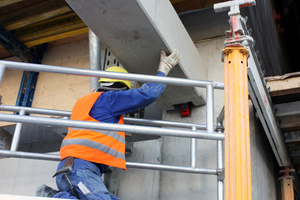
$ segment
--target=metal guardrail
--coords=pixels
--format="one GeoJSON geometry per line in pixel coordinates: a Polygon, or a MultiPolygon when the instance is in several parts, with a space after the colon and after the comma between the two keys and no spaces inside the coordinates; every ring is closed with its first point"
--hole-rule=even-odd
{"type": "Polygon", "coordinates": [[[109,72],[96,70],[80,69],[76,68],[64,67],[57,66],[37,64],[6,61],[0,61],[0,84],[2,81],[3,73],[6,67],[7,68],[21,70],[33,71],[44,72],[64,74],[84,76],[95,77],[102,78],[100,77],[116,79],[131,80],[141,82],[147,82],[160,83],[164,84],[181,86],[196,87],[201,87],[205,88],[208,85],[214,85],[214,89],[224,89],[224,86],[218,82],[210,81],[195,80],[178,78],[153,76],[137,74],[126,73],[109,72]]]}
{"type": "Polygon", "coordinates": [[[223,196],[224,189],[223,178],[223,146],[224,134],[219,132],[214,132],[214,89],[224,89],[223,84],[217,82],[165,77],[152,76],[136,74],[129,74],[109,72],[65,67],[33,64],[29,63],[22,63],[6,61],[0,61],[0,84],[2,81],[3,75],[6,68],[32,71],[56,73],[94,77],[103,77],[107,78],[131,80],[142,82],[150,82],[181,86],[200,87],[206,88],[206,99],[207,103],[206,110],[206,125],[190,123],[174,122],[155,120],[151,120],[128,118],[124,119],[125,123],[137,124],[146,126],[123,125],[108,123],[90,122],[65,119],[56,119],[44,117],[25,116],[26,113],[44,114],[58,116],[70,116],[71,112],[45,109],[0,105],[0,111],[7,111],[18,112],[20,115],[6,114],[0,114],[0,121],[4,121],[17,122],[10,151],[6,150],[0,150],[0,156],[36,159],[60,161],[60,155],[42,154],[38,153],[20,152],[16,151],[19,143],[21,127],[23,123],[31,123],[91,129],[110,130],[142,134],[191,138],[191,160],[190,167],[146,163],[126,162],[127,167],[134,168],[145,169],[162,170],[178,172],[192,173],[214,175],[218,175],[218,198],[223,196]],[[197,148],[196,143],[196,139],[200,139],[217,140],[217,151],[218,161],[216,169],[205,169],[196,167],[196,152],[197,148]],[[187,128],[191,130],[151,127],[153,126],[175,127],[182,128],[187,128]]]}

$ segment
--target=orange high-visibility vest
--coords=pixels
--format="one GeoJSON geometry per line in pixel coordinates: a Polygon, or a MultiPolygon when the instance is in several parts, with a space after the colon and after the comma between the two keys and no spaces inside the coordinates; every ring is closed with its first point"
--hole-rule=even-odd
{"type": "MultiPolygon", "coordinates": [[[[71,128],[70,126],[68,135],[63,139],[60,151],[61,161],[65,158],[70,156],[78,158],[92,162],[104,164],[110,166],[121,168],[126,170],[125,151],[125,133],[121,132],[101,130],[89,130],[77,128],[71,128]]],[[[85,96],[77,101],[72,111],[71,120],[78,120],[95,122],[99,122],[99,121],[91,117],[89,113],[97,99],[98,99],[103,92],[96,92],[85,96]]],[[[121,115],[120,119],[118,124],[124,124],[123,116],[121,115]]]]}

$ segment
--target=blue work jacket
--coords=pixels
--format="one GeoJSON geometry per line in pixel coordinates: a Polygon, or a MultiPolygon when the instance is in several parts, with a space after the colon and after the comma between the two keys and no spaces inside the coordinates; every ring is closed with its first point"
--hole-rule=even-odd
{"type": "MultiPolygon", "coordinates": [[[[101,94],[95,103],[90,112],[90,116],[97,120],[101,122],[118,123],[121,115],[133,112],[139,109],[146,107],[152,103],[157,99],[158,99],[164,90],[166,86],[165,84],[151,83],[144,83],[140,88],[136,89],[134,88],[129,90],[123,91],[124,90],[118,91],[107,91],[101,94]]],[[[101,171],[101,173],[105,173],[109,166],[102,164],[97,164],[101,171]]],[[[157,76],[166,76],[162,72],[158,72],[157,76]]]]}
{"type": "MultiPolygon", "coordinates": [[[[136,89],[134,88],[129,90],[123,91],[125,90],[117,91],[107,91],[102,94],[95,103],[90,112],[90,116],[97,120],[101,122],[118,123],[121,115],[133,112],[139,109],[146,107],[152,103],[158,98],[160,97],[166,86],[165,84],[151,83],[144,83],[140,88],[136,89]]],[[[157,76],[166,76],[162,72],[158,72],[157,76]]]]}

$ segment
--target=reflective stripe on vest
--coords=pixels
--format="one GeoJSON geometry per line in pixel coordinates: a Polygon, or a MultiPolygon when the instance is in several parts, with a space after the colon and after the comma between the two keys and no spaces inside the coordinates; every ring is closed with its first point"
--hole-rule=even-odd
{"type": "Polygon", "coordinates": [[[122,153],[110,148],[110,147],[107,146],[93,141],[92,140],[84,139],[67,139],[65,140],[64,140],[61,146],[62,147],[69,145],[81,145],[86,146],[91,148],[96,149],[110,155],[115,157],[118,158],[125,159],[125,155],[122,153]]]}
{"type": "MultiPolygon", "coordinates": [[[[98,132],[98,133],[106,135],[114,138],[115,139],[119,142],[123,143],[125,146],[125,138],[121,136],[116,132],[114,131],[99,130],[93,129],[87,129],[94,132],[98,132]]],[[[68,134],[71,131],[75,130],[79,131],[84,130],[86,129],[75,128],[71,128],[68,130],[68,134]]],[[[63,141],[62,146],[64,146],[66,145],[63,145],[64,141],[63,141]]]]}

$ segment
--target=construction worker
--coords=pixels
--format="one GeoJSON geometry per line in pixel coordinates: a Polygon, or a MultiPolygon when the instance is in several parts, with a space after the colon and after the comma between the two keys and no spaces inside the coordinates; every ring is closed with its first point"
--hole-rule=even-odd
{"type": "MultiPolygon", "coordinates": [[[[109,200],[120,199],[109,193],[101,178],[101,174],[105,172],[109,166],[120,168],[126,170],[125,151],[125,132],[97,130],[88,130],[69,127],[68,135],[63,140],[60,151],[61,161],[58,166],[58,170],[56,174],[56,181],[59,192],[45,185],[40,185],[36,192],[36,196],[72,199],[100,199],[109,200]]],[[[99,78],[100,86],[97,91],[87,95],[77,101],[72,111],[71,119],[95,122],[106,122],[110,123],[123,124],[123,114],[129,113],[145,107],[154,102],[162,93],[166,86],[165,84],[151,83],[144,83],[141,88],[135,89],[131,89],[131,81],[103,78],[99,78]]],[[[168,57],[163,50],[160,53],[160,62],[157,76],[167,76],[169,72],[180,60],[180,56],[176,48],[168,57]]],[[[107,69],[106,71],[128,73],[125,69],[115,66],[107,69]]]]}

